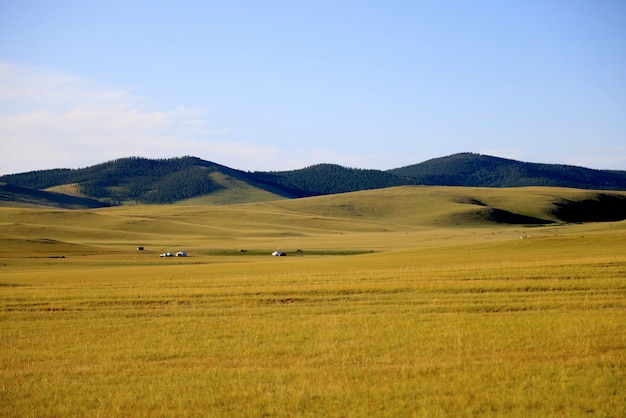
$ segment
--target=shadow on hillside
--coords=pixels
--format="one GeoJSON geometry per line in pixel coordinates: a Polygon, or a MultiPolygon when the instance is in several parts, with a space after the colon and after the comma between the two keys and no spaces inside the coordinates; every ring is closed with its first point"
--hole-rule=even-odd
{"type": "Polygon", "coordinates": [[[555,222],[547,219],[536,218],[532,216],[521,215],[517,213],[510,212],[507,210],[491,208],[483,211],[487,219],[493,222],[504,224],[516,224],[537,225],[550,224],[555,222]]]}
{"type": "Polygon", "coordinates": [[[51,192],[21,187],[5,183],[0,183],[0,201],[6,202],[10,205],[29,205],[53,207],[67,209],[82,209],[108,207],[110,204],[93,199],[68,195],[61,193],[51,192]]]}
{"type": "Polygon", "coordinates": [[[537,225],[554,223],[554,221],[519,214],[496,208],[488,208],[490,209],[485,209],[478,212],[478,216],[479,216],[488,221],[506,224],[524,224],[537,225]]]}
{"type": "Polygon", "coordinates": [[[471,224],[486,224],[493,223],[519,225],[541,225],[555,223],[551,220],[538,218],[519,214],[500,209],[486,207],[478,210],[461,213],[453,215],[451,219],[456,225],[471,224]]]}
{"type": "Polygon", "coordinates": [[[553,210],[553,214],[558,218],[566,222],[601,222],[620,221],[626,219],[626,196],[603,194],[597,194],[594,198],[578,201],[573,201],[564,199],[553,204],[557,208],[553,210]]]}

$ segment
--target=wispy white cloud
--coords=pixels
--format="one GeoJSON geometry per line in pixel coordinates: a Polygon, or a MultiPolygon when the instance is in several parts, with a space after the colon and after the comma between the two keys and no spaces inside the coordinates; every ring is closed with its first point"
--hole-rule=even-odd
{"type": "Polygon", "coordinates": [[[13,64],[0,62],[0,136],[2,143],[0,158],[0,174],[61,167],[76,168],[129,156],[141,156],[153,158],[167,158],[184,155],[192,155],[222,163],[244,164],[262,158],[277,158],[278,151],[264,146],[260,147],[231,139],[228,127],[219,126],[212,120],[210,111],[199,107],[169,106],[155,99],[137,96],[126,90],[110,88],[69,75],[13,64]]]}
{"type": "MultiPolygon", "coordinates": [[[[392,140],[384,144],[363,140],[358,147],[349,141],[317,141],[310,138],[300,141],[297,133],[285,138],[258,127],[242,122],[250,136],[246,137],[238,127],[220,125],[219,118],[206,108],[167,103],[153,98],[140,96],[124,89],[106,86],[72,75],[0,61],[0,175],[40,169],[84,167],[118,158],[133,156],[164,158],[191,155],[243,170],[292,170],[319,163],[335,163],[350,167],[388,169],[416,163],[460,151],[474,151],[458,144],[445,146],[445,141],[440,141],[436,147],[430,147],[418,142],[407,142],[392,146],[392,140]]],[[[624,169],[626,149],[620,144],[611,149],[565,149],[557,155],[540,148],[527,149],[490,147],[480,144],[481,153],[525,161],[581,165],[586,167],[624,169]]]]}

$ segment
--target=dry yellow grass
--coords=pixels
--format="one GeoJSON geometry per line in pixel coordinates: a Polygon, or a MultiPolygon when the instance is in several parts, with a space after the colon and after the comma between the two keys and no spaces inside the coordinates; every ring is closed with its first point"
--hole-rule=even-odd
{"type": "Polygon", "coordinates": [[[48,188],[47,191],[66,194],[71,196],[82,197],[88,197],[88,196],[80,192],[80,188],[79,185],[74,183],[75,184],[67,184],[48,188]]]}
{"type": "Polygon", "coordinates": [[[449,201],[466,192],[480,200],[499,199],[498,207],[544,211],[528,202],[550,201],[555,190],[399,189],[341,196],[218,207],[151,206],[75,211],[0,208],[0,416],[624,416],[626,407],[626,222],[525,227],[487,224],[459,225],[447,215],[460,212],[467,204],[449,201]],[[158,258],[159,251],[187,249],[188,258],[158,258]],[[278,246],[290,254],[286,257],[269,257],[278,246]]]}

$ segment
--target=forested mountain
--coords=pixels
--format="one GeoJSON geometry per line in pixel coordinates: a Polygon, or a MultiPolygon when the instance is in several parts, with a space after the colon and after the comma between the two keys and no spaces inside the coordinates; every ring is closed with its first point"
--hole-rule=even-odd
{"type": "Polygon", "coordinates": [[[253,174],[255,179],[266,184],[278,185],[285,190],[300,197],[309,196],[341,193],[353,191],[375,189],[404,185],[415,184],[410,180],[401,178],[391,173],[375,170],[348,168],[332,164],[319,164],[299,170],[267,173],[257,172],[253,174]]]}
{"type": "Polygon", "coordinates": [[[38,171],[1,177],[0,181],[17,186],[35,189],[44,189],[63,184],[77,184],[81,194],[113,204],[130,203],[170,203],[191,197],[210,193],[220,189],[220,185],[211,180],[208,173],[218,170],[230,171],[228,168],[196,158],[188,157],[159,160],[133,157],[121,159],[81,169],[62,169],[38,171]]]}
{"type": "Polygon", "coordinates": [[[80,169],[53,169],[1,176],[0,181],[9,185],[38,191],[71,184],[82,197],[96,199],[104,204],[123,204],[148,203],[167,204],[224,190],[237,182],[287,198],[321,195],[405,185],[445,185],[482,187],[554,186],[603,190],[626,190],[626,171],[595,170],[579,167],[563,165],[529,163],[471,153],[463,153],[430,160],[419,164],[386,171],[366,169],[348,168],[332,164],[319,164],[298,170],[277,172],[245,172],[194,157],[185,157],[168,159],[124,158],[80,169]],[[227,178],[237,181],[228,183],[219,180],[227,178]]]}
{"type": "Polygon", "coordinates": [[[0,181],[17,186],[35,189],[44,189],[63,184],[76,184],[82,194],[112,204],[139,203],[170,203],[215,192],[225,187],[212,179],[211,173],[217,172],[279,195],[290,198],[311,196],[388,187],[413,183],[395,175],[378,170],[368,170],[347,168],[331,164],[321,164],[299,170],[278,172],[244,172],[193,157],[186,157],[163,160],[154,160],[134,157],[121,159],[82,169],[63,169],[36,171],[0,177],[0,181]]]}
{"type": "Polygon", "coordinates": [[[417,164],[387,171],[417,184],[480,187],[554,186],[587,189],[618,190],[626,190],[626,171],[595,170],[586,168],[566,165],[531,163],[496,157],[470,153],[462,153],[434,159],[417,164]]]}

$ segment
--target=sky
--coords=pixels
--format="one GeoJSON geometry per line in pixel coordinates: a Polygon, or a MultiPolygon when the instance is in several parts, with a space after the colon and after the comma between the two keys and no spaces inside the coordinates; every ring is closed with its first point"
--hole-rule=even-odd
{"type": "Polygon", "coordinates": [[[81,1],[0,0],[0,175],[52,168],[80,168],[124,157],[167,158],[193,156],[245,171],[278,171],[302,168],[319,163],[333,163],[348,167],[384,170],[406,166],[460,152],[474,152],[524,161],[575,165],[593,168],[626,170],[626,2],[622,0],[384,0],[328,0],[81,1]]]}

